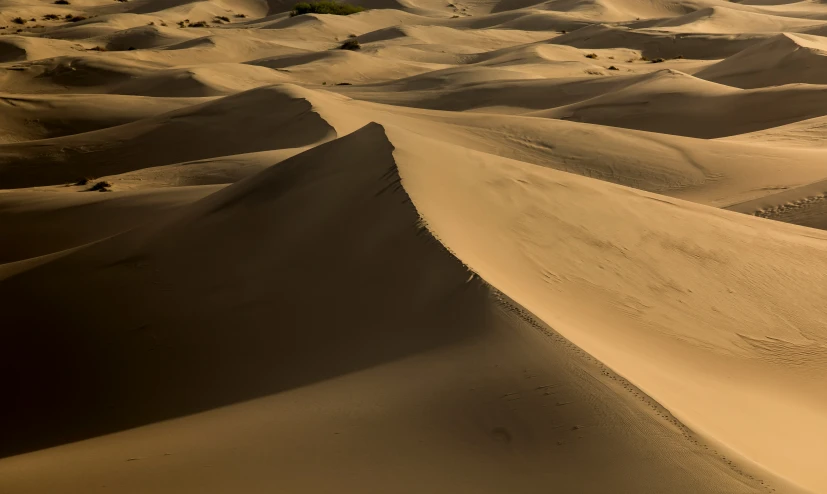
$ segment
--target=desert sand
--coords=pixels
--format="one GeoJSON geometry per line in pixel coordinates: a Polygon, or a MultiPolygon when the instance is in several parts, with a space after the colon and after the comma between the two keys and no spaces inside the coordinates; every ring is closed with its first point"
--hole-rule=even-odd
{"type": "Polygon", "coordinates": [[[362,0],[364,11],[350,15],[290,14],[294,3],[280,0],[71,0],[67,3],[0,0],[0,471],[0,494],[103,493],[827,493],[827,6],[810,0],[462,0],[362,0]]]}

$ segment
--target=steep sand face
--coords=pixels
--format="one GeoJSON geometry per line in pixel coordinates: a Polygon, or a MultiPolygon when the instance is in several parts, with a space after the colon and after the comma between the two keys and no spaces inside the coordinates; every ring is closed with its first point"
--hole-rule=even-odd
{"type": "Polygon", "coordinates": [[[0,493],[451,492],[682,493],[827,492],[827,401],[822,387],[827,380],[827,172],[824,139],[827,8],[818,3],[769,1],[509,0],[364,0],[366,11],[352,15],[290,15],[291,1],[88,0],[41,4],[0,0],[0,377],[0,493]]]}

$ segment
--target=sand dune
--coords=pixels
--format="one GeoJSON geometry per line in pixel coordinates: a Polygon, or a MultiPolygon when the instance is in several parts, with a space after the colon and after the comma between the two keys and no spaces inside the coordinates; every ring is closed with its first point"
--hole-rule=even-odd
{"type": "Polygon", "coordinates": [[[58,4],[0,0],[0,392],[0,493],[484,493],[827,493],[827,399],[822,389],[827,378],[827,199],[825,69],[827,10],[821,3],[780,0],[356,0],[365,10],[351,15],[291,14],[295,2],[282,0],[74,0],[58,4]]]}
{"type": "Polygon", "coordinates": [[[771,128],[793,122],[827,114],[827,104],[821,105],[826,87],[796,85],[748,91],[740,91],[727,86],[707,82],[677,71],[667,69],[647,77],[641,81],[617,91],[576,103],[530,114],[536,116],[556,118],[702,138],[715,138],[771,128]],[[786,102],[783,106],[773,104],[779,100],[786,102]]]}
{"type": "Polygon", "coordinates": [[[592,25],[555,38],[554,42],[580,48],[615,48],[620,47],[638,50],[647,58],[673,58],[680,56],[695,59],[717,59],[734,55],[763,41],[767,35],[749,33],[732,35],[660,32],[656,30],[635,30],[620,26],[592,25]]]}
{"type": "Polygon", "coordinates": [[[153,25],[143,25],[118,31],[103,38],[105,49],[111,51],[124,51],[155,48],[178,44],[191,38],[172,28],[153,25]]]}
{"type": "MultiPolygon", "coordinates": [[[[50,192],[8,191],[0,194],[0,227],[3,237],[10,240],[0,247],[0,264],[27,259],[80,246],[104,239],[155,219],[173,209],[195,201],[215,191],[215,187],[181,188],[173,191],[165,189],[133,193],[124,193],[115,195],[94,193],[80,194],[67,194],[60,190],[50,192]],[[90,216],[96,219],[94,223],[89,221],[90,216]]],[[[89,189],[92,184],[72,187],[75,191],[89,189]]]]}
{"type": "Polygon", "coordinates": [[[751,88],[797,83],[823,84],[827,82],[824,69],[825,61],[824,53],[827,53],[827,39],[819,36],[783,33],[749,49],[743,51],[697,73],[698,77],[736,87],[751,88]]]}
{"type": "Polygon", "coordinates": [[[262,67],[240,64],[222,64],[160,70],[140,77],[134,77],[110,87],[107,92],[114,94],[148,96],[169,98],[174,97],[205,97],[232,94],[263,86],[286,81],[288,77],[278,72],[262,67]]]}
{"type": "Polygon", "coordinates": [[[278,70],[280,75],[285,74],[292,80],[318,84],[361,83],[382,82],[406,77],[432,70],[436,67],[432,64],[425,64],[393,61],[379,65],[375,64],[375,58],[366,54],[342,50],[267,58],[250,62],[251,65],[265,67],[278,70]]]}
{"type": "Polygon", "coordinates": [[[115,126],[150,117],[198,103],[199,99],[189,98],[167,98],[161,99],[113,95],[69,95],[0,95],[0,105],[3,109],[0,124],[3,132],[2,137],[6,142],[24,141],[56,137],[87,132],[115,126]]]}
{"type": "MultiPolygon", "coordinates": [[[[473,482],[476,491],[498,492],[509,482],[533,490],[538,473],[563,485],[585,485],[576,460],[589,452],[589,444],[601,444],[603,461],[615,466],[603,475],[617,487],[641,492],[653,489],[647,480],[627,474],[653,448],[668,447],[668,456],[645,460],[649,474],[667,476],[675,492],[694,492],[702,486],[698,471],[729,492],[755,492],[760,484],[727,469],[716,457],[688,441],[669,441],[681,431],[651,414],[622,407],[593,409],[588,403],[614,396],[590,378],[618,387],[593,363],[499,310],[487,288],[418,225],[418,214],[400,186],[393,157],[397,152],[380,127],[374,125],[304,154],[213,195],[162,224],[91,246],[11,279],[2,284],[3,298],[25,293],[43,277],[69,282],[78,301],[63,297],[60,307],[40,307],[35,313],[86,318],[70,308],[91,296],[105,309],[74,345],[68,340],[70,360],[60,359],[49,350],[36,362],[4,355],[4,371],[36,370],[41,392],[35,395],[20,390],[13,396],[46,413],[59,403],[65,417],[52,428],[30,416],[12,431],[4,429],[5,451],[122,428],[294,387],[302,410],[302,395],[336,377],[359,389],[406,388],[422,399],[414,410],[432,416],[438,431],[457,421],[472,421],[457,434],[436,434],[418,447],[409,429],[390,422],[365,435],[345,423],[324,426],[341,428],[346,438],[337,448],[354,449],[357,463],[388,453],[380,434],[391,434],[403,444],[412,443],[411,454],[436,448],[446,460],[458,459],[448,470],[428,462],[430,475],[416,484],[443,492],[469,483],[463,473],[485,461],[495,461],[497,471],[473,482]],[[422,365],[467,369],[430,392],[422,384],[422,365]],[[157,294],[140,308],[124,312],[125,291],[157,294]],[[351,295],[338,299],[333,311],[314,311],[319,298],[346,288],[351,295]],[[222,320],[239,303],[247,308],[242,333],[238,321],[222,320]],[[533,396],[513,412],[507,403],[516,392],[533,396]],[[254,269],[256,282],[234,260],[234,249],[254,269]],[[107,403],[113,414],[89,420],[99,403],[107,403]],[[348,239],[355,234],[374,247],[354,250],[348,239]],[[245,358],[245,366],[214,365],[234,355],[245,358]],[[180,353],[195,337],[205,342],[196,353],[180,353]],[[236,286],[208,282],[220,272],[222,280],[236,279],[236,286]],[[635,425],[633,436],[615,427],[618,422],[635,425]],[[206,262],[214,268],[194,277],[192,270],[206,262]],[[257,251],[250,254],[244,234],[256,239],[257,251]],[[295,264],[297,250],[306,253],[307,264],[295,264]],[[85,345],[107,341],[106,353],[85,345]],[[525,355],[537,342],[554,353],[531,351],[525,355]],[[487,378],[498,361],[508,368],[487,378]],[[352,320],[354,331],[336,331],[352,320]],[[45,395],[51,407],[34,406],[45,395]],[[277,274],[282,283],[272,286],[270,273],[277,274]],[[48,369],[59,369],[61,378],[55,381],[48,369]],[[505,328],[521,327],[518,339],[505,328]],[[160,284],[165,289],[146,292],[146,287],[160,284]],[[316,200],[320,194],[328,199],[324,207],[316,200]],[[151,354],[152,366],[141,364],[151,354]],[[203,314],[194,325],[193,313],[203,314]],[[190,309],[183,299],[199,305],[190,309]],[[534,472],[528,481],[521,472],[534,472]],[[78,287],[77,273],[85,272],[78,287]]],[[[42,340],[64,340],[59,334],[42,334],[46,321],[33,321],[24,296],[9,319],[37,332],[19,332],[13,347],[21,349],[42,340]]],[[[24,491],[31,488],[17,464],[24,456],[2,465],[7,486],[24,491]]],[[[356,488],[360,482],[344,469],[314,483],[317,490],[334,483],[341,488],[356,488]]],[[[127,442],[144,437],[149,449],[159,448],[157,427],[124,433],[127,442]]],[[[126,491],[157,486],[175,489],[175,482],[151,473],[126,491]]],[[[392,392],[373,406],[394,411],[412,399],[392,392]]],[[[201,430],[217,420],[214,412],[184,421],[201,430]]],[[[379,491],[398,484],[392,478],[376,481],[369,489],[379,491]]],[[[390,471],[411,472],[411,462],[388,464],[390,471]]],[[[308,484],[294,472],[278,482],[308,484]]],[[[264,427],[269,434],[282,435],[280,421],[264,427]]],[[[186,432],[178,443],[187,450],[196,447],[186,432]]],[[[221,414],[249,414],[243,405],[217,413],[221,414]]],[[[305,446],[322,447],[329,439],[317,438],[305,446]]],[[[60,472],[51,473],[49,481],[68,481],[60,472]]],[[[72,490],[92,485],[69,480],[72,490]]],[[[264,409],[284,406],[267,398],[264,409]]],[[[115,484],[124,485],[124,474],[115,472],[115,484]]],[[[85,454],[68,446],[69,458],[85,454]]],[[[217,487],[198,482],[208,493],[217,487]]],[[[42,464],[35,452],[30,465],[42,464]]],[[[219,458],[225,446],[214,443],[219,458]]],[[[302,453],[290,463],[302,465],[302,453]]],[[[98,452],[86,457],[97,464],[98,452]]],[[[631,392],[623,399],[636,402],[631,392]]]]}
{"type": "Polygon", "coordinates": [[[825,23],[817,21],[778,16],[769,14],[746,12],[718,6],[714,6],[692,12],[682,16],[646,23],[646,27],[685,33],[739,33],[743,32],[758,33],[776,33],[780,31],[792,31],[798,29],[806,29],[815,26],[821,27],[825,23]]]}
{"type": "Polygon", "coordinates": [[[107,87],[126,81],[133,77],[139,77],[158,70],[157,65],[135,60],[116,59],[112,57],[103,58],[91,53],[82,55],[64,56],[34,61],[20,62],[7,67],[5,76],[0,82],[0,89],[5,92],[26,94],[39,93],[96,93],[107,87]]]}
{"type": "MultiPolygon", "coordinates": [[[[336,136],[336,127],[313,110],[313,105],[305,96],[307,92],[293,85],[266,87],[211,101],[131,123],[98,131],[47,140],[0,145],[0,178],[7,187],[24,187],[70,183],[87,176],[96,177],[203,158],[282,148],[299,147],[324,141],[336,136]],[[275,113],[269,109],[273,104],[281,110],[275,113]],[[198,145],[176,146],[175,143],[190,143],[198,145]],[[235,132],[226,132],[235,126],[235,132]],[[233,125],[233,114],[237,120],[233,125]]],[[[347,124],[347,117],[335,120],[347,124]]]]}
{"type": "Polygon", "coordinates": [[[820,148],[825,146],[824,138],[827,134],[827,118],[821,117],[814,118],[763,130],[737,135],[727,139],[736,142],[747,142],[751,144],[759,144],[777,146],[808,147],[820,148]]]}

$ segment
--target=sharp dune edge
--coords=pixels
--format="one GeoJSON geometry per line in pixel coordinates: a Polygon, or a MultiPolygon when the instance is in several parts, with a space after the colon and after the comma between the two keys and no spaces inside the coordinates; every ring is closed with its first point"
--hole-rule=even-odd
{"type": "Polygon", "coordinates": [[[357,15],[289,15],[292,2],[153,0],[36,3],[0,1],[0,388],[0,494],[82,493],[463,492],[498,493],[827,493],[827,288],[826,9],[820,3],[775,1],[501,0],[497,1],[369,0],[357,15]],[[360,49],[339,49],[350,38],[360,49]]]}

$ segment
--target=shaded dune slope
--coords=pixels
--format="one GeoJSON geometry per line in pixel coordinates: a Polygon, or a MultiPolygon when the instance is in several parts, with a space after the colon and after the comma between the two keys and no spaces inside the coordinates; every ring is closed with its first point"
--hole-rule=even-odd
{"type": "MultiPolygon", "coordinates": [[[[0,236],[7,240],[0,245],[0,264],[42,256],[100,240],[162,218],[178,207],[191,203],[215,191],[218,187],[167,188],[166,189],[109,194],[89,193],[78,194],[46,193],[35,191],[7,191],[0,195],[0,236]]],[[[72,190],[88,190],[93,183],[83,186],[75,186],[72,190]]]]}
{"type": "Polygon", "coordinates": [[[103,130],[59,138],[0,146],[0,179],[7,188],[68,183],[85,176],[96,177],[121,173],[138,169],[211,157],[308,145],[335,137],[335,128],[313,110],[313,104],[305,98],[306,92],[300,88],[288,85],[265,87],[167,113],[159,116],[103,130]],[[281,110],[273,113],[272,106],[281,110]]]}
{"type": "Polygon", "coordinates": [[[274,392],[340,374],[474,334],[475,327],[452,327],[454,321],[473,317],[474,300],[486,295],[479,283],[469,283],[467,270],[418,228],[418,216],[399,188],[388,141],[374,143],[375,130],[370,129],[311,151],[209,197],[165,224],[111,239],[2,282],[3,299],[19,309],[7,319],[15,329],[2,359],[4,372],[29,375],[31,386],[8,389],[4,394],[22,406],[4,410],[3,455],[147,423],[274,392]],[[59,328],[66,325],[84,329],[66,335],[59,328]],[[44,279],[53,279],[46,293],[40,291],[44,279]],[[313,306],[323,299],[328,308],[320,312],[313,306]],[[59,409],[61,421],[48,420],[59,409]],[[56,296],[68,289],[69,297],[56,296]],[[368,152],[375,159],[363,161],[368,152]]]}
{"type": "Polygon", "coordinates": [[[774,127],[827,114],[827,102],[823,97],[826,88],[819,86],[788,86],[763,90],[739,91],[723,85],[710,83],[677,71],[667,69],[648,76],[639,83],[577,103],[534,113],[529,115],[556,118],[708,139],[740,134],[774,127]],[[773,104],[782,99],[785,105],[773,104]]]}
{"type": "Polygon", "coordinates": [[[6,142],[33,140],[83,133],[124,124],[202,102],[197,99],[179,99],[169,98],[161,99],[114,95],[20,95],[0,94],[0,107],[2,111],[0,118],[1,139],[6,142]]]}
{"type": "Polygon", "coordinates": [[[827,84],[827,57],[827,38],[819,36],[783,33],[728,58],[697,73],[697,77],[741,88],[751,88],[796,83],[827,84]]]}

